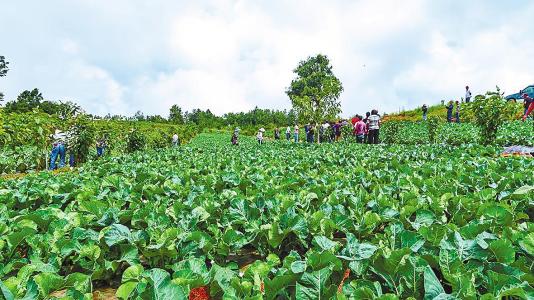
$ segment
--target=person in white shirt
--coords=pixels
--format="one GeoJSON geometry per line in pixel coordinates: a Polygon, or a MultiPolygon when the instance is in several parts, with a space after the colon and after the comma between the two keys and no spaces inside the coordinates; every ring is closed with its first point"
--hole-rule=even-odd
{"type": "Polygon", "coordinates": [[[291,137],[291,127],[289,126],[287,126],[286,131],[286,137],[287,141],[290,141],[291,137]]]}
{"type": "Polygon", "coordinates": [[[175,133],[172,138],[172,141],[173,147],[177,147],[179,144],[179,136],[175,133]]]}
{"type": "Polygon", "coordinates": [[[263,144],[263,132],[266,131],[262,128],[260,128],[258,132],[256,137],[257,137],[258,142],[260,145],[263,144]]]}
{"type": "Polygon", "coordinates": [[[368,120],[368,131],[369,129],[368,136],[368,143],[371,144],[378,144],[379,142],[379,137],[380,119],[380,115],[379,117],[378,112],[375,108],[374,110],[372,110],[368,120]]]}
{"type": "Polygon", "coordinates": [[[471,95],[472,95],[470,90],[469,87],[469,86],[464,87],[466,88],[465,102],[468,103],[471,101],[471,95]]]}
{"type": "Polygon", "coordinates": [[[50,163],[49,170],[55,170],[57,167],[62,168],[65,166],[65,161],[66,151],[65,147],[66,139],[66,134],[60,130],[56,129],[54,134],[51,135],[53,142],[53,147],[50,156],[50,163]],[[56,165],[56,161],[59,155],[59,166],[56,165]]]}

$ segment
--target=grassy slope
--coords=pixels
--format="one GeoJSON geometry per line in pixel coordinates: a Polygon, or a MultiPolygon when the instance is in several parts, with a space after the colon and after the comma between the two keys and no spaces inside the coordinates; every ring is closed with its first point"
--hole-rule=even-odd
{"type": "MultiPolygon", "coordinates": [[[[422,119],[422,111],[420,106],[418,108],[397,113],[388,114],[385,118],[387,120],[402,120],[417,121],[422,119]]],[[[445,105],[437,104],[439,105],[429,106],[428,111],[428,117],[433,117],[433,116],[444,119],[446,118],[446,110],[445,105]]]]}

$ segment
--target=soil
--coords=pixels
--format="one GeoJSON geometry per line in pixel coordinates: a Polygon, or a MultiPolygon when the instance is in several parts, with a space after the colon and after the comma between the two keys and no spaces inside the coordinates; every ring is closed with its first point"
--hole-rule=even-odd
{"type": "MultiPolygon", "coordinates": [[[[99,288],[93,291],[93,299],[96,300],[117,300],[119,299],[115,296],[116,290],[117,289],[109,288],[99,288]]],[[[66,293],[66,290],[61,290],[53,292],[50,296],[52,297],[61,298],[59,297],[64,297],[66,293]]]]}

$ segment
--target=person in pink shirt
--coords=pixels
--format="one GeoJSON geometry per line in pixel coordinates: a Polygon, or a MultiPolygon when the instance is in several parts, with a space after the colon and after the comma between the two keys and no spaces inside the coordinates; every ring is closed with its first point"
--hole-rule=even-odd
{"type": "Polygon", "coordinates": [[[359,120],[355,123],[354,127],[356,136],[356,139],[358,143],[364,143],[365,137],[366,131],[367,133],[367,128],[366,124],[362,119],[361,117],[358,117],[359,120]]]}

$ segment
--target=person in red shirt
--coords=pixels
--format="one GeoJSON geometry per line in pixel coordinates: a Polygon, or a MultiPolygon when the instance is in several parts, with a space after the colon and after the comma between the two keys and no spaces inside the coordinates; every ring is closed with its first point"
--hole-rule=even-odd
{"type": "Polygon", "coordinates": [[[524,122],[529,115],[534,109],[534,99],[530,97],[525,93],[524,95],[523,93],[523,99],[530,102],[530,104],[523,117],[522,119],[524,122]]]}
{"type": "Polygon", "coordinates": [[[359,119],[356,123],[354,127],[357,141],[359,143],[364,143],[366,131],[367,131],[367,126],[363,120],[359,119]]]}

